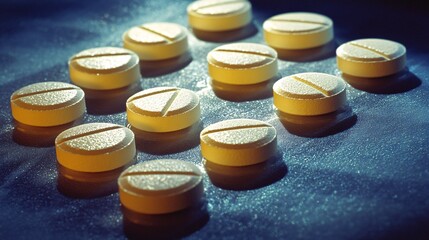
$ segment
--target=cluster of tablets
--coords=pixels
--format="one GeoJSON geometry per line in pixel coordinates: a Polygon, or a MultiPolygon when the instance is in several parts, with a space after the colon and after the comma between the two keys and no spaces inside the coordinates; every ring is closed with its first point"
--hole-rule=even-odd
{"type": "MultiPolygon", "coordinates": [[[[79,172],[91,173],[122,170],[118,179],[120,200],[123,206],[129,210],[143,214],[164,214],[178,211],[196,204],[204,196],[201,171],[193,164],[185,161],[166,159],[142,162],[124,169],[135,162],[136,150],[135,135],[131,129],[160,134],[178,131],[191,127],[200,121],[200,99],[193,91],[176,87],[158,87],[141,91],[129,97],[125,104],[129,127],[105,123],[92,123],[75,126],[64,131],[57,136],[55,142],[57,157],[60,167],[79,172]]],[[[35,127],[51,127],[70,123],[80,118],[85,112],[85,90],[104,91],[123,88],[139,82],[141,77],[140,66],[144,62],[153,62],[180,57],[188,51],[187,30],[182,26],[172,23],[149,23],[131,28],[123,34],[123,48],[108,47],[89,49],[75,55],[69,59],[70,78],[75,85],[58,82],[45,82],[29,85],[14,92],[11,97],[11,107],[13,118],[18,122],[35,127]]],[[[267,45],[252,43],[236,43],[221,45],[207,54],[208,74],[214,83],[237,86],[247,86],[271,81],[278,73],[278,57],[281,52],[316,48],[330,43],[334,37],[332,20],[322,15],[302,12],[277,15],[265,21],[263,25],[264,37],[267,45]]],[[[200,132],[201,153],[204,159],[212,164],[233,167],[243,167],[261,163],[273,156],[277,150],[276,129],[268,123],[250,119],[233,119],[212,124],[200,132]]],[[[273,103],[280,113],[302,116],[316,116],[334,112],[347,104],[346,85],[341,78],[328,74],[312,72],[283,77],[273,84],[273,103]]],[[[405,68],[405,47],[398,43],[380,39],[360,39],[343,44],[336,50],[338,67],[343,73],[358,77],[376,78],[394,74],[405,68]]],[[[251,4],[243,0],[202,0],[192,3],[188,8],[189,24],[197,37],[206,34],[218,36],[247,28],[252,23],[251,4]]]]}

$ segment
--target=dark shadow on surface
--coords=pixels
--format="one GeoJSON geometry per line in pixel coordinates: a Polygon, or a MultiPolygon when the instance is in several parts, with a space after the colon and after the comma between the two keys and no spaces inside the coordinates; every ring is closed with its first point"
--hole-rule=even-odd
{"type": "Polygon", "coordinates": [[[212,89],[214,93],[217,97],[227,101],[238,102],[256,100],[264,99],[269,98],[273,96],[273,92],[272,88],[275,82],[281,78],[281,74],[277,74],[272,78],[266,81],[260,83],[247,85],[235,85],[222,83],[217,81],[213,79],[209,79],[208,82],[212,89]]]}
{"type": "Polygon", "coordinates": [[[280,180],[287,175],[288,169],[282,158],[282,153],[278,150],[276,154],[264,162],[248,166],[238,167],[225,166],[213,163],[207,160],[203,159],[205,169],[211,182],[216,186],[223,189],[234,190],[248,190],[260,188],[270,185],[280,180]]]}
{"type": "Polygon", "coordinates": [[[215,31],[217,32],[198,30],[200,29],[192,29],[191,32],[199,39],[204,41],[222,43],[237,41],[246,38],[250,37],[254,35],[258,32],[256,25],[252,22],[247,25],[241,28],[232,30],[224,31],[215,31]]]}
{"type": "Polygon", "coordinates": [[[278,58],[284,60],[288,61],[301,62],[306,62],[317,61],[337,56],[336,55],[336,49],[338,45],[334,39],[328,43],[319,47],[311,48],[310,49],[294,50],[274,48],[278,54],[278,58]]]}
{"type": "Polygon", "coordinates": [[[295,135],[303,137],[313,137],[311,138],[324,137],[336,134],[346,130],[352,127],[356,124],[357,120],[357,116],[353,111],[350,106],[347,105],[336,111],[332,113],[325,114],[316,116],[302,116],[289,114],[281,112],[276,109],[275,111],[280,121],[287,131],[295,135]]]}
{"type": "Polygon", "coordinates": [[[20,145],[34,147],[51,147],[55,145],[55,139],[59,134],[65,130],[83,123],[84,115],[83,115],[76,120],[70,123],[64,124],[59,126],[47,127],[39,127],[27,125],[16,121],[14,121],[14,127],[12,133],[12,140],[20,145]]]}
{"type": "Polygon", "coordinates": [[[364,91],[372,93],[387,94],[393,94],[406,92],[416,88],[420,86],[422,82],[419,78],[407,69],[406,69],[396,74],[384,77],[374,78],[365,78],[348,75],[344,73],[342,74],[342,78],[355,88],[364,91]]]}
{"type": "Polygon", "coordinates": [[[173,58],[162,60],[152,61],[148,61],[140,60],[140,70],[142,77],[154,77],[163,75],[177,71],[184,68],[191,63],[193,59],[191,54],[189,50],[179,56],[173,58]]]}
{"type": "Polygon", "coordinates": [[[210,217],[207,208],[207,203],[204,199],[196,205],[191,207],[174,213],[153,215],[138,213],[125,208],[123,205],[121,209],[123,214],[123,230],[128,239],[179,239],[189,235],[203,227],[208,222],[210,217]]]}
{"type": "Polygon", "coordinates": [[[170,132],[161,133],[153,132],[147,132],[136,128],[128,124],[128,127],[134,132],[135,136],[136,146],[137,150],[155,155],[159,155],[175,153],[181,152],[190,149],[199,145],[200,141],[199,137],[200,133],[203,129],[203,124],[200,120],[198,122],[187,128],[181,130],[170,132]]]}
{"type": "Polygon", "coordinates": [[[72,198],[84,199],[95,198],[101,197],[109,195],[118,191],[118,185],[117,180],[119,176],[123,171],[136,162],[136,156],[133,161],[122,167],[113,170],[102,172],[81,172],[69,169],[57,163],[58,174],[57,183],[57,190],[65,196],[72,198]]]}
{"type": "Polygon", "coordinates": [[[138,92],[142,90],[142,88],[139,81],[129,86],[122,88],[110,90],[95,90],[82,88],[85,93],[85,98],[87,110],[88,114],[99,115],[104,115],[118,113],[126,111],[126,102],[129,97],[138,92]]]}

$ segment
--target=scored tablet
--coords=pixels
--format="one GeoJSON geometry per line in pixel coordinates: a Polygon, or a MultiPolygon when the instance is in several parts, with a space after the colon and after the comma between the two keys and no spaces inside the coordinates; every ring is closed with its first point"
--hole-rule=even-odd
{"type": "Polygon", "coordinates": [[[210,125],[203,130],[200,135],[201,151],[203,158],[207,160],[221,165],[232,166],[246,166],[256,164],[265,161],[275,154],[277,147],[276,129],[270,124],[258,120],[248,119],[233,119],[223,121],[210,125]]]}
{"type": "Polygon", "coordinates": [[[200,0],[192,3],[187,7],[188,17],[188,21],[191,27],[199,30],[215,32],[234,30],[245,26],[250,23],[251,19],[252,19],[251,6],[250,2],[243,0],[200,0]]]}
{"type": "Polygon", "coordinates": [[[161,60],[176,57],[186,52],[188,48],[187,36],[187,32],[185,28],[177,24],[162,22],[157,22],[153,23],[149,23],[134,27],[125,32],[123,36],[123,42],[124,48],[128,49],[137,53],[140,59],[150,61],[161,60]]]}
{"type": "Polygon", "coordinates": [[[342,79],[332,75],[321,73],[301,73],[282,78],[275,83],[273,87],[273,101],[276,108],[280,111],[288,114],[309,116],[314,115],[319,115],[333,112],[345,105],[347,100],[346,93],[346,84],[342,79]]]}
{"type": "Polygon", "coordinates": [[[121,88],[128,86],[135,82],[140,80],[141,76],[140,74],[139,59],[135,53],[126,49],[113,47],[102,47],[85,50],[75,55],[69,59],[69,70],[71,81],[77,85],[84,88],[96,90],[105,90],[121,88]]]}
{"type": "Polygon", "coordinates": [[[126,104],[127,108],[127,118],[129,123],[134,127],[141,130],[149,132],[170,132],[180,130],[189,127],[200,120],[200,101],[198,96],[193,91],[185,89],[173,87],[157,87],[144,90],[135,94],[128,99],[126,104]]]}
{"type": "Polygon", "coordinates": [[[121,125],[106,123],[88,123],[71,128],[64,131],[58,135],[55,141],[57,159],[59,164],[72,170],[83,172],[101,172],[116,169],[130,163],[135,158],[136,152],[135,141],[133,132],[129,129],[121,125]]]}
{"type": "Polygon", "coordinates": [[[406,48],[401,44],[393,41],[382,39],[359,39],[342,44],[336,51],[337,57],[337,63],[339,70],[346,74],[358,77],[374,78],[386,76],[394,74],[402,70],[406,67],[406,48]]]}
{"type": "Polygon", "coordinates": [[[86,109],[85,104],[84,94],[83,90],[76,86],[71,84],[60,82],[41,82],[26,86],[14,92],[11,96],[10,100],[12,115],[15,120],[22,123],[33,126],[44,127],[57,126],[71,122],[77,119],[83,115],[86,109]]]}
{"type": "Polygon", "coordinates": [[[200,202],[204,194],[202,175],[201,171],[192,163],[180,160],[172,159],[161,159],[157,160],[145,161],[130,167],[123,172],[118,178],[119,192],[120,200],[123,206],[135,212],[146,214],[162,214],[174,212],[187,208],[200,202]]]}
{"type": "Polygon", "coordinates": [[[208,71],[211,78],[219,82],[235,85],[245,85],[254,84],[266,81],[274,77],[278,73],[277,53],[275,50],[265,45],[252,43],[233,43],[220,46],[209,52],[207,56],[208,66],[208,71]]]}

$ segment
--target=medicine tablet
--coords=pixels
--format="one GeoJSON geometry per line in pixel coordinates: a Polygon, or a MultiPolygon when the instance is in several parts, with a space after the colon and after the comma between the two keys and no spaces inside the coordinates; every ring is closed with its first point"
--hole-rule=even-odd
{"type": "Polygon", "coordinates": [[[194,164],[179,160],[167,159],[146,161],[130,167],[121,174],[118,179],[120,201],[126,208],[139,213],[150,214],[160,214],[169,213],[181,210],[196,204],[200,201],[204,194],[203,184],[201,171],[194,164]]]}
{"type": "Polygon", "coordinates": [[[130,85],[135,82],[140,80],[141,76],[140,74],[139,59],[136,54],[126,49],[111,47],[102,47],[85,50],[71,57],[69,61],[69,69],[71,81],[77,85],[84,88],[98,90],[116,89],[130,85]]]}
{"type": "Polygon", "coordinates": [[[123,166],[134,160],[136,153],[134,135],[132,131],[126,127],[114,124],[104,123],[89,123],[71,128],[58,135],[55,141],[57,160],[63,166],[72,170],[84,172],[101,172],[115,169],[123,166]]]}
{"type": "Polygon", "coordinates": [[[398,72],[404,69],[406,65],[406,49],[402,44],[392,41],[381,39],[361,39],[348,42],[338,47],[336,51],[338,68],[344,73],[353,76],[371,78],[387,76],[398,72]]]}
{"type": "Polygon", "coordinates": [[[218,122],[207,127],[200,133],[201,150],[203,158],[214,163],[227,166],[246,166],[264,162],[276,153],[277,147],[276,131],[274,127],[267,123],[258,120],[246,119],[234,119],[218,122]]]}
{"type": "Polygon", "coordinates": [[[201,1],[196,1],[190,4],[187,9],[188,15],[188,21],[191,27],[199,30],[216,32],[221,31],[225,31],[237,29],[245,26],[250,23],[251,19],[252,19],[251,6],[250,2],[243,0],[199,0],[201,1]]]}
{"type": "Polygon", "coordinates": [[[124,48],[131,50],[138,54],[140,60],[148,60],[146,61],[169,59],[180,55],[186,52],[188,48],[187,37],[187,33],[185,28],[177,24],[160,22],[158,23],[150,23],[132,28],[123,34],[123,40],[124,48]]]}
{"type": "Polygon", "coordinates": [[[252,43],[235,43],[231,44],[227,44],[216,48],[208,53],[207,59],[208,63],[208,71],[211,78],[219,82],[236,85],[247,85],[254,84],[266,81],[275,76],[278,70],[277,59],[277,54],[275,50],[265,45],[252,43]]]}
{"type": "Polygon", "coordinates": [[[263,25],[264,33],[264,38],[268,45],[280,49],[304,49],[317,47],[325,44],[331,41],[334,35],[333,30],[333,23],[331,19],[323,15],[313,13],[301,12],[295,12],[291,13],[287,13],[274,16],[265,21],[263,25]]]}
{"type": "Polygon", "coordinates": [[[77,119],[83,115],[85,111],[85,103],[83,90],[76,86],[67,83],[57,82],[42,82],[29,85],[14,92],[11,96],[10,100],[12,115],[15,120],[21,123],[33,126],[46,127],[57,126],[71,122],[77,119]]]}
{"type": "Polygon", "coordinates": [[[278,110],[285,113],[296,115],[306,115],[304,116],[319,115],[334,112],[345,104],[347,100],[346,95],[346,87],[345,83],[342,79],[332,75],[321,73],[301,73],[294,75],[288,76],[281,79],[276,82],[273,87],[273,101],[278,110]]]}
{"type": "Polygon", "coordinates": [[[169,132],[183,129],[188,127],[200,120],[200,108],[199,97],[192,91],[185,89],[170,87],[157,87],[155,88],[148,89],[135,94],[128,99],[126,104],[127,108],[127,118],[129,123],[134,127],[141,130],[149,132],[169,132]]]}

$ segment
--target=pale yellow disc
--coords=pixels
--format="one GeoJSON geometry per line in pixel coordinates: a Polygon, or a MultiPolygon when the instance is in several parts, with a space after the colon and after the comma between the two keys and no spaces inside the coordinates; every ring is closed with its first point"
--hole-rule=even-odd
{"type": "Polygon", "coordinates": [[[393,41],[381,39],[361,39],[348,42],[338,47],[336,51],[338,68],[344,73],[353,76],[370,78],[387,76],[398,72],[402,70],[406,67],[406,48],[401,44],[393,41]]]}
{"type": "Polygon", "coordinates": [[[208,66],[208,71],[211,78],[219,82],[235,85],[247,85],[254,84],[266,81],[275,76],[278,71],[277,58],[277,54],[275,50],[265,45],[252,43],[233,43],[220,46],[209,52],[207,56],[208,66]]]}
{"type": "Polygon", "coordinates": [[[127,118],[129,123],[134,127],[147,132],[171,132],[186,128],[200,120],[200,110],[199,97],[192,91],[185,89],[170,87],[158,87],[145,90],[135,94],[127,100],[127,118]]]}
{"type": "Polygon", "coordinates": [[[58,135],[55,141],[57,159],[60,164],[65,167],[76,171],[85,172],[100,172],[112,170],[123,166],[132,161],[136,154],[136,150],[134,136],[133,132],[129,129],[121,125],[106,123],[87,123],[89,124],[80,125],[66,130],[58,135]]]}
{"type": "Polygon", "coordinates": [[[139,58],[135,53],[125,49],[112,47],[102,47],[85,50],[71,57],[69,61],[69,69],[71,81],[77,85],[84,88],[98,90],[116,89],[130,85],[135,82],[140,80],[141,76],[140,73],[139,58]]]}
{"type": "Polygon", "coordinates": [[[267,123],[258,120],[246,119],[233,119],[219,122],[206,127],[200,134],[201,150],[203,158],[207,160],[221,165],[232,166],[246,166],[256,164],[265,161],[269,158],[274,155],[277,149],[276,131],[274,127],[267,123]]]}
{"type": "Polygon", "coordinates": [[[12,115],[15,120],[22,123],[33,126],[45,127],[56,126],[68,123],[74,121],[84,114],[86,108],[85,105],[84,94],[83,90],[76,86],[67,83],[59,82],[42,82],[29,85],[14,92],[11,96],[10,100],[12,115]]]}
{"type": "Polygon", "coordinates": [[[281,79],[276,82],[273,87],[273,98],[274,104],[279,111],[290,114],[311,116],[312,115],[319,115],[334,112],[345,104],[347,100],[346,93],[346,87],[345,83],[342,79],[332,75],[321,73],[301,73],[294,75],[288,76],[281,79]]]}
{"type": "Polygon", "coordinates": [[[130,167],[121,174],[118,179],[119,191],[120,200],[123,206],[135,212],[146,214],[160,214],[169,213],[181,210],[196,204],[200,201],[204,194],[203,184],[201,171],[193,163],[172,159],[163,159],[159,160],[146,161],[130,167]]]}
{"type": "Polygon", "coordinates": [[[213,32],[233,30],[243,27],[250,23],[251,19],[252,19],[251,6],[250,2],[243,0],[200,0],[192,3],[187,7],[188,17],[188,21],[191,27],[199,30],[213,32]]]}
{"type": "Polygon", "coordinates": [[[158,22],[156,23],[149,23],[129,29],[123,36],[123,40],[124,48],[128,49],[137,53],[140,59],[149,61],[156,60],[161,60],[176,57],[186,52],[188,48],[187,37],[187,32],[185,28],[177,24],[171,23],[158,22]]]}
{"type": "Polygon", "coordinates": [[[294,12],[292,13],[287,13],[274,16],[265,21],[263,25],[264,33],[264,38],[268,45],[274,48],[285,49],[305,49],[317,47],[325,44],[331,41],[334,37],[332,20],[326,16],[314,13],[300,12],[294,12]]]}

